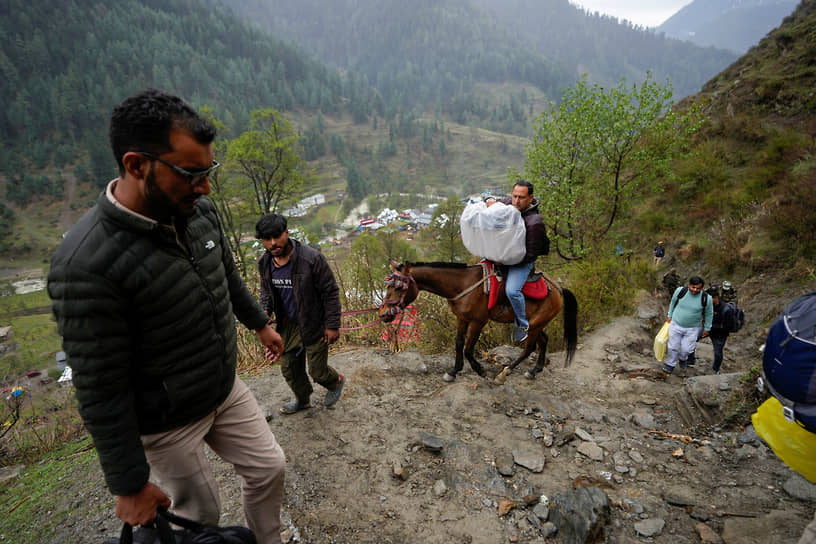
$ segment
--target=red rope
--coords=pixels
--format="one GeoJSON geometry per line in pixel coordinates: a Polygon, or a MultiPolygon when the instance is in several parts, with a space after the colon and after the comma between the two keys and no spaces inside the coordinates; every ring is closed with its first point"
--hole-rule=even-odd
{"type": "MultiPolygon", "coordinates": [[[[358,330],[368,328],[383,322],[382,321],[382,318],[378,318],[378,319],[374,321],[367,324],[355,327],[340,327],[339,330],[343,331],[358,330]]],[[[359,310],[353,311],[341,312],[341,316],[352,315],[356,315],[378,311],[380,308],[368,308],[370,309],[359,310]]]]}

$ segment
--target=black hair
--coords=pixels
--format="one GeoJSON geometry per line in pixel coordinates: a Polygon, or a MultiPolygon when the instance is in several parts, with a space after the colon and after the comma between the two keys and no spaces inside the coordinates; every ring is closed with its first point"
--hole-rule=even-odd
{"type": "Polygon", "coordinates": [[[523,186],[527,188],[528,190],[528,196],[534,194],[534,189],[533,184],[528,181],[521,179],[514,183],[514,187],[517,186],[523,186]]]}
{"type": "Polygon", "coordinates": [[[255,235],[257,239],[279,238],[287,229],[287,219],[282,215],[274,213],[269,213],[260,218],[255,227],[256,231],[255,235]]]}
{"type": "Polygon", "coordinates": [[[697,284],[703,285],[704,283],[704,279],[699,276],[695,275],[695,276],[690,277],[688,281],[689,285],[699,285],[697,284]]]}
{"type": "Polygon", "coordinates": [[[114,108],[111,117],[109,131],[110,144],[121,175],[124,175],[123,155],[129,151],[143,151],[158,155],[172,151],[169,139],[171,129],[181,129],[190,133],[199,143],[208,144],[214,140],[217,131],[213,124],[202,117],[179,97],[156,89],[146,89],[127,98],[114,108]]]}

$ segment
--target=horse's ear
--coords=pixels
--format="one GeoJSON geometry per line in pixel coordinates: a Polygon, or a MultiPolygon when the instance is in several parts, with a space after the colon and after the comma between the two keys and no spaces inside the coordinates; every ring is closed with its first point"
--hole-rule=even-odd
{"type": "Polygon", "coordinates": [[[392,259],[390,261],[390,267],[394,272],[399,271],[399,270],[401,266],[396,260],[392,259]]]}

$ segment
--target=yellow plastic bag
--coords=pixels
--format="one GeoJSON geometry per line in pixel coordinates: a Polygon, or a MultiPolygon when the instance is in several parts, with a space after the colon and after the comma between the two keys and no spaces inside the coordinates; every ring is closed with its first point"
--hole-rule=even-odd
{"type": "Polygon", "coordinates": [[[792,469],[800,473],[811,482],[816,483],[816,434],[808,431],[795,422],[789,421],[784,418],[782,405],[775,397],[771,397],[760,406],[752,416],[752,422],[757,433],[771,448],[777,456],[792,469]]]}
{"type": "Polygon", "coordinates": [[[669,322],[665,322],[663,326],[655,337],[654,344],[654,350],[656,359],[662,363],[667,351],[667,345],[669,334],[669,322]]]}

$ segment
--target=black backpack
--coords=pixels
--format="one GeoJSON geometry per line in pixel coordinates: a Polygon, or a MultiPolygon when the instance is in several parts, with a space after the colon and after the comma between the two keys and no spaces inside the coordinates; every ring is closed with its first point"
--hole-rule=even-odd
{"type": "MultiPolygon", "coordinates": [[[[677,303],[688,293],[688,286],[684,286],[678,294],[673,308],[676,307],[677,303]]],[[[707,304],[708,298],[708,294],[704,291],[702,291],[701,296],[701,304],[704,313],[707,304]]]]}
{"type": "Polygon", "coordinates": [[[733,302],[724,302],[722,311],[724,328],[730,333],[738,332],[744,326],[745,318],[744,311],[733,302]]]}
{"type": "Polygon", "coordinates": [[[119,540],[114,541],[108,540],[103,544],[257,544],[257,540],[251,530],[245,527],[239,526],[220,527],[203,524],[174,514],[160,507],[157,512],[157,516],[151,526],[141,526],[134,532],[130,524],[124,524],[119,540]],[[171,528],[170,522],[183,528],[176,530],[171,528]]]}

